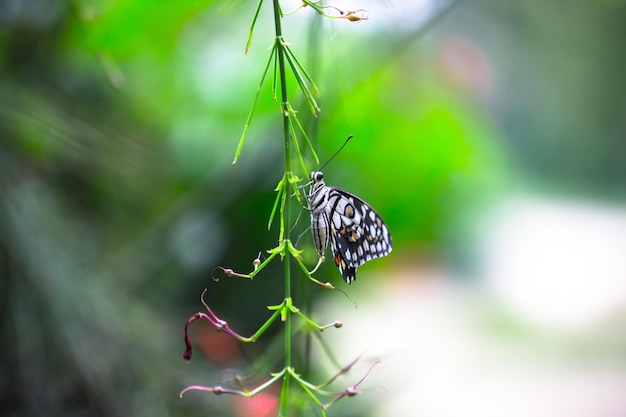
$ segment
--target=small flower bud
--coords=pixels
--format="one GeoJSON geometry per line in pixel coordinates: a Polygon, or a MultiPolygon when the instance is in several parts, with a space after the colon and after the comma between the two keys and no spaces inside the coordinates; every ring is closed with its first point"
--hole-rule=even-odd
{"type": "Polygon", "coordinates": [[[256,271],[260,265],[261,263],[260,256],[261,258],[261,252],[259,252],[258,257],[254,259],[253,263],[254,271],[256,271]]]}

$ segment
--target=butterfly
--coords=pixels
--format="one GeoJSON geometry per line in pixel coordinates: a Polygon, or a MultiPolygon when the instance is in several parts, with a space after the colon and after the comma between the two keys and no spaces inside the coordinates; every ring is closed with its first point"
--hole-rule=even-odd
{"type": "Polygon", "coordinates": [[[392,249],[392,239],[387,226],[375,210],[363,200],[351,193],[336,187],[325,186],[323,172],[315,171],[310,174],[311,185],[307,197],[308,209],[311,214],[311,227],[315,248],[321,260],[330,241],[334,260],[344,280],[349,284],[355,280],[357,267],[370,260],[388,255],[392,249]]]}

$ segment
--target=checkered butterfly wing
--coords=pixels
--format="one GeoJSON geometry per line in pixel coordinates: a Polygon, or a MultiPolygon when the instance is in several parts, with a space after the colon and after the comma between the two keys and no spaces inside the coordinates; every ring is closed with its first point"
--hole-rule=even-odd
{"type": "Polygon", "coordinates": [[[334,187],[327,187],[323,180],[323,172],[311,172],[311,187],[307,197],[311,218],[311,228],[316,249],[319,255],[323,256],[330,240],[334,260],[345,281],[349,284],[356,279],[355,275],[357,267],[370,260],[390,254],[392,247],[392,239],[387,227],[381,217],[368,204],[358,197],[344,190],[334,187]]]}
{"type": "Polygon", "coordinates": [[[334,260],[344,280],[349,283],[355,280],[357,267],[370,260],[388,255],[392,249],[392,240],[388,228],[378,213],[367,203],[353,194],[341,189],[333,187],[328,187],[328,201],[327,210],[330,229],[330,241],[334,260]]]}

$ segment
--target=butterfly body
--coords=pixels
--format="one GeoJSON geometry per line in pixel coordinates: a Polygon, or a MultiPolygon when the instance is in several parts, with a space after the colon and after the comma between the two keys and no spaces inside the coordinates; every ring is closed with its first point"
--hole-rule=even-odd
{"type": "Polygon", "coordinates": [[[315,247],[319,257],[323,257],[330,240],[334,260],[344,280],[349,284],[356,279],[356,268],[370,260],[388,255],[392,249],[392,240],[388,228],[382,219],[370,205],[355,195],[339,188],[326,186],[324,182],[322,172],[316,171],[311,173],[311,187],[307,196],[308,206],[311,213],[311,226],[315,247]]]}

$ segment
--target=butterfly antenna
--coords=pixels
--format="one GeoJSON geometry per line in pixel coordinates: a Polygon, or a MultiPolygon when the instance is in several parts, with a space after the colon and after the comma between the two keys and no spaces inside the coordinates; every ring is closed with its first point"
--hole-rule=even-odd
{"type": "Polygon", "coordinates": [[[341,147],[319,168],[320,171],[333,160],[348,143],[353,137],[353,135],[350,135],[345,141],[341,147]]]}

